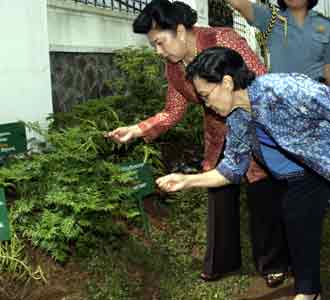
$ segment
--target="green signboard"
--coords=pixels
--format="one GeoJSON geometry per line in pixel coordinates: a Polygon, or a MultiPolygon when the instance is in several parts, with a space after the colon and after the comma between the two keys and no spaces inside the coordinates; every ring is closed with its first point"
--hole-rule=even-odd
{"type": "Polygon", "coordinates": [[[0,188],[0,240],[4,241],[6,240],[10,240],[10,230],[9,226],[8,213],[6,205],[4,189],[0,188]]]}
{"type": "Polygon", "coordinates": [[[133,187],[133,195],[136,199],[140,210],[144,229],[146,234],[150,237],[150,230],[149,225],[148,218],[144,210],[144,197],[145,197],[154,192],[155,188],[154,180],[152,174],[151,166],[143,162],[132,162],[128,163],[119,165],[123,171],[131,172],[132,170],[136,174],[134,179],[139,183],[133,187]]]}
{"type": "Polygon", "coordinates": [[[27,147],[26,135],[25,126],[23,122],[16,122],[14,123],[0,124],[0,159],[12,154],[22,153],[26,151],[27,147]]]}
{"type": "Polygon", "coordinates": [[[153,179],[151,167],[149,165],[142,162],[130,162],[132,163],[122,164],[120,168],[124,171],[132,171],[136,172],[136,178],[133,179],[136,179],[139,183],[135,186],[133,188],[135,197],[138,199],[142,199],[146,196],[154,192],[155,187],[154,184],[154,179],[153,179]]]}

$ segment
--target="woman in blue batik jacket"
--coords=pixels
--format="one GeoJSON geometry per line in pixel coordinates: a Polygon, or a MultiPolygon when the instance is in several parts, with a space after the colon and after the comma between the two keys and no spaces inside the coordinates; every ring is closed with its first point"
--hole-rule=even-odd
{"type": "Polygon", "coordinates": [[[205,173],[192,175],[172,174],[157,179],[157,184],[163,189],[170,192],[193,187],[215,187],[239,183],[246,171],[253,154],[277,179],[286,181],[287,189],[282,199],[282,214],[288,240],[295,280],[296,300],[320,300],[320,241],[323,218],[330,192],[329,184],[330,178],[330,87],[317,82],[302,74],[269,74],[256,78],[247,68],[241,56],[236,52],[227,48],[218,47],[208,49],[199,54],[187,68],[187,77],[193,81],[196,91],[209,107],[222,116],[227,117],[228,132],[226,139],[225,156],[216,168],[205,173]]]}
{"type": "MultiPolygon", "coordinates": [[[[265,61],[271,73],[301,73],[330,85],[330,19],[322,15],[312,8],[318,4],[318,0],[288,0],[266,1],[238,0],[227,0],[251,25],[256,27],[262,32],[265,61]],[[269,7],[259,2],[270,2],[278,4],[279,9],[269,7]]],[[[259,271],[264,277],[267,285],[271,287],[279,285],[285,279],[290,263],[286,237],[280,217],[277,212],[280,208],[280,202],[276,196],[266,203],[257,197],[249,197],[247,202],[252,212],[250,226],[254,258],[259,271]]],[[[247,194],[262,184],[261,180],[247,190],[247,194]]]]}

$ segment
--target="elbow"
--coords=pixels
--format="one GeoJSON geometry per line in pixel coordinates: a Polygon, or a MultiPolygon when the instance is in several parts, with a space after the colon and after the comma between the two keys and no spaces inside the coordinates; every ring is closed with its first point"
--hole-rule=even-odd
{"type": "Polygon", "coordinates": [[[231,169],[227,168],[223,165],[222,166],[218,166],[216,169],[222,176],[223,177],[223,181],[222,185],[236,184],[240,184],[242,176],[244,176],[238,172],[233,172],[231,169]]]}

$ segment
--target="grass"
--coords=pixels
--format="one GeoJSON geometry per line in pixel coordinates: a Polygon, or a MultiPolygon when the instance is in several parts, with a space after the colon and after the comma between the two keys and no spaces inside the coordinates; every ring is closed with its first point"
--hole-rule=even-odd
{"type": "Polygon", "coordinates": [[[207,284],[198,279],[201,269],[206,240],[206,228],[207,196],[204,190],[196,190],[177,194],[170,204],[170,216],[164,220],[166,230],[157,228],[160,226],[152,226],[151,240],[146,240],[138,235],[131,235],[114,244],[103,240],[97,249],[93,249],[82,263],[92,276],[88,286],[89,300],[154,299],[177,300],[230,299],[231,295],[240,291],[244,291],[249,285],[249,275],[254,273],[248,236],[246,207],[243,196],[242,203],[242,240],[243,266],[240,274],[229,276],[215,283],[207,284]]]}
{"type": "MultiPolygon", "coordinates": [[[[88,286],[89,300],[134,300],[158,299],[165,300],[229,300],[237,293],[244,294],[256,275],[252,261],[251,249],[248,226],[248,216],[244,193],[241,200],[241,237],[243,264],[240,273],[226,277],[219,281],[211,283],[205,283],[198,279],[202,266],[203,256],[206,244],[206,228],[207,196],[204,190],[197,190],[178,193],[168,205],[170,210],[170,215],[163,220],[165,230],[159,226],[152,226],[151,240],[147,240],[140,235],[131,235],[115,243],[104,241],[99,245],[98,249],[93,249],[90,256],[83,262],[91,275],[88,286]]],[[[324,285],[323,298],[330,300],[330,221],[326,216],[323,237],[321,274],[324,285]]]]}

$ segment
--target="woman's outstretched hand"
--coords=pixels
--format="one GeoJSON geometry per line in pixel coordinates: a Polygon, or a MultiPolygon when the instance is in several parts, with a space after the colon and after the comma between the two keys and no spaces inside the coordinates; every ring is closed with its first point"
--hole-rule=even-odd
{"type": "Polygon", "coordinates": [[[115,142],[122,143],[126,143],[134,139],[135,138],[142,136],[142,130],[136,125],[132,125],[134,126],[119,127],[116,129],[110,132],[105,133],[103,137],[108,138],[114,140],[115,142]]]}
{"type": "Polygon", "coordinates": [[[182,190],[186,188],[188,188],[187,183],[188,175],[174,173],[159,178],[155,181],[161,190],[168,192],[174,192],[182,190]]]}
{"type": "Polygon", "coordinates": [[[157,185],[163,190],[167,192],[174,192],[190,188],[204,188],[217,187],[224,186],[231,183],[230,181],[215,169],[210,170],[204,173],[192,174],[179,174],[175,173],[161,177],[156,180],[157,185]]]}

